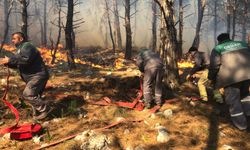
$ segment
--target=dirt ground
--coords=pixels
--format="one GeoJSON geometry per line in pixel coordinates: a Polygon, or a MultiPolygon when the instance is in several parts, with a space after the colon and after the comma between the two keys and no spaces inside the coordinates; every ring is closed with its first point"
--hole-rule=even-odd
{"type": "MultiPolygon", "coordinates": [[[[174,103],[164,105],[160,110],[162,112],[170,108],[173,112],[173,117],[166,118],[157,114],[145,118],[148,115],[149,111],[139,111],[113,106],[101,106],[89,104],[92,101],[97,101],[106,96],[114,100],[125,101],[130,101],[130,97],[136,97],[136,92],[139,88],[139,73],[132,61],[126,61],[122,59],[123,53],[115,54],[110,50],[96,50],[92,49],[78,52],[78,60],[86,62],[77,64],[77,70],[72,71],[66,70],[67,63],[62,61],[50,68],[50,78],[44,94],[46,99],[52,102],[55,108],[48,119],[39,123],[44,125],[45,129],[41,136],[43,139],[40,144],[35,144],[33,140],[19,141],[0,138],[0,149],[5,150],[28,150],[37,148],[43,144],[52,142],[74,134],[80,133],[89,129],[94,129],[106,126],[120,118],[132,119],[146,118],[142,121],[138,122],[126,122],[101,132],[104,134],[110,136],[115,140],[115,144],[110,149],[127,149],[130,147],[136,149],[142,148],[146,150],[182,150],[186,149],[199,150],[203,149],[212,150],[222,150],[226,149],[241,150],[246,150],[250,149],[250,133],[238,130],[232,126],[227,110],[226,106],[221,104],[216,104],[212,99],[207,103],[195,102],[191,104],[187,98],[189,96],[197,96],[197,88],[190,83],[183,83],[176,93],[165,91],[165,99],[170,99],[173,95],[178,101],[174,103]],[[158,143],[156,139],[158,132],[155,126],[159,124],[167,128],[170,138],[169,142],[164,143],[158,143]]],[[[20,124],[27,122],[32,122],[31,109],[27,106],[20,106],[19,96],[21,95],[24,84],[19,77],[17,72],[11,70],[10,87],[8,96],[8,100],[19,108],[21,119],[20,124]]],[[[1,121],[5,122],[0,128],[3,128],[14,124],[15,116],[0,102],[0,113],[1,121]]],[[[72,139],[46,149],[56,150],[80,149],[80,143],[72,139]]],[[[1,95],[3,95],[6,73],[6,69],[1,69],[0,73],[1,77],[1,95]]]]}

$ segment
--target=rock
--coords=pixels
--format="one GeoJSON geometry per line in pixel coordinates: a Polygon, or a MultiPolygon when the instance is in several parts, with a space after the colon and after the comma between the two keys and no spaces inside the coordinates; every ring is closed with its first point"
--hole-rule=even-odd
{"type": "Polygon", "coordinates": [[[169,135],[166,128],[162,126],[160,126],[159,125],[158,130],[157,142],[161,143],[165,143],[169,141],[170,139],[169,135]]]}
{"type": "Polygon", "coordinates": [[[87,138],[93,133],[90,133],[94,131],[88,130],[86,131],[85,131],[75,137],[74,140],[79,141],[83,141],[87,140],[87,138]]]}
{"type": "Polygon", "coordinates": [[[49,121],[47,121],[43,123],[42,126],[43,127],[45,128],[49,126],[49,121]]]}
{"type": "Polygon", "coordinates": [[[169,118],[173,116],[173,111],[170,109],[168,109],[164,111],[163,114],[165,118],[169,118]]]}
{"type": "Polygon", "coordinates": [[[95,133],[89,137],[88,140],[81,145],[81,149],[86,150],[109,150],[109,145],[113,145],[112,144],[110,140],[106,135],[102,134],[99,134],[95,133]]]}
{"type": "Polygon", "coordinates": [[[41,137],[36,136],[35,135],[32,139],[35,144],[40,144],[41,142],[41,137]]]}
{"type": "Polygon", "coordinates": [[[234,150],[230,145],[226,145],[226,144],[222,146],[222,150],[234,150]]]}
{"type": "Polygon", "coordinates": [[[2,136],[2,140],[7,141],[11,139],[10,137],[10,133],[7,133],[2,136]]]}
{"type": "Polygon", "coordinates": [[[125,128],[124,134],[126,135],[130,133],[130,130],[126,129],[125,128]]]}

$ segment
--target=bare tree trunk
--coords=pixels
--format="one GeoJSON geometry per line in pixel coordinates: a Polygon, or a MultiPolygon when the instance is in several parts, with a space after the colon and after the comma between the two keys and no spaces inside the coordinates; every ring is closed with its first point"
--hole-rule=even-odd
{"type": "Polygon", "coordinates": [[[126,36],[126,44],[125,59],[131,59],[132,55],[132,34],[131,30],[130,17],[130,0],[125,0],[125,20],[126,36]]]}
{"type": "MultiPolygon", "coordinates": [[[[4,32],[9,32],[9,30],[9,27],[7,27],[7,19],[9,19],[9,12],[8,14],[9,9],[10,5],[9,7],[10,3],[10,0],[6,0],[2,1],[4,2],[4,21],[5,21],[4,25],[4,29],[6,30],[7,29],[8,31],[6,31],[4,32]]],[[[5,42],[8,43],[10,39],[9,35],[7,33],[7,36],[5,38],[5,42]]]]}
{"type": "Polygon", "coordinates": [[[242,41],[246,42],[247,36],[247,30],[246,26],[247,26],[248,12],[248,0],[244,0],[244,10],[243,14],[244,18],[245,18],[247,19],[243,19],[242,32],[242,41]]]}
{"type": "Polygon", "coordinates": [[[62,27],[61,24],[61,17],[62,7],[61,9],[62,5],[61,0],[58,0],[58,34],[56,43],[55,48],[52,54],[52,59],[51,64],[54,64],[56,59],[56,55],[58,48],[59,42],[60,44],[61,34],[62,27]]]}
{"type": "Polygon", "coordinates": [[[1,42],[0,49],[0,54],[2,50],[5,43],[6,42],[9,30],[9,19],[13,6],[14,0],[5,0],[5,6],[9,6],[7,8],[7,12],[4,12],[8,14],[6,14],[4,20],[5,18],[5,23],[4,32],[3,41],[1,42]]]}
{"type": "Polygon", "coordinates": [[[217,0],[214,0],[214,43],[216,46],[217,42],[217,30],[218,18],[217,14],[218,16],[217,12],[218,4],[217,0]]]}
{"type": "Polygon", "coordinates": [[[227,7],[227,33],[230,34],[231,30],[231,4],[230,0],[227,0],[227,5],[226,3],[227,7]]]}
{"type": "Polygon", "coordinates": [[[179,39],[178,54],[178,59],[182,57],[183,49],[182,50],[183,42],[183,23],[184,25],[183,18],[183,12],[184,14],[183,9],[183,0],[179,0],[179,39]]]}
{"type": "Polygon", "coordinates": [[[134,19],[134,31],[133,34],[134,32],[133,37],[133,45],[136,46],[135,43],[136,36],[137,26],[137,4],[138,0],[135,0],[134,3],[134,12],[135,10],[134,14],[135,12],[134,16],[135,14],[134,19]]]}
{"type": "Polygon", "coordinates": [[[41,39],[41,45],[43,45],[44,41],[43,42],[44,38],[44,30],[43,23],[41,17],[40,11],[37,1],[33,1],[35,2],[34,6],[35,4],[35,16],[38,20],[39,21],[40,29],[41,35],[40,33],[41,39]]]}
{"type": "Polygon", "coordinates": [[[200,31],[201,27],[204,14],[204,12],[206,4],[206,0],[198,0],[198,19],[196,27],[195,38],[194,38],[192,46],[195,47],[197,47],[198,49],[200,42],[200,31]]]}
{"type": "Polygon", "coordinates": [[[237,1],[238,0],[234,0],[233,11],[232,18],[233,16],[232,21],[232,40],[234,40],[236,35],[236,30],[235,32],[236,28],[236,7],[237,3],[236,5],[237,1]]]}
{"type": "Polygon", "coordinates": [[[121,34],[120,25],[119,14],[118,9],[117,0],[113,0],[114,13],[115,25],[115,34],[116,32],[117,45],[119,49],[122,49],[122,41],[121,34]]]}
{"type": "Polygon", "coordinates": [[[157,41],[157,6],[156,2],[152,1],[152,36],[151,47],[153,51],[156,51],[157,41]]]}
{"type": "Polygon", "coordinates": [[[179,83],[178,82],[179,77],[177,65],[177,49],[178,45],[177,36],[177,32],[175,27],[174,18],[173,2],[170,0],[161,0],[162,2],[158,1],[160,0],[155,0],[159,6],[161,10],[162,13],[161,18],[161,30],[160,35],[161,39],[160,44],[160,54],[162,58],[167,69],[166,69],[164,77],[164,81],[169,88],[173,89],[177,87],[178,87],[179,83]]]}
{"type": "Polygon", "coordinates": [[[43,28],[44,26],[43,32],[44,30],[43,43],[41,43],[45,46],[47,46],[47,0],[44,0],[44,7],[43,22],[43,28]]]}
{"type": "Polygon", "coordinates": [[[109,9],[107,0],[105,0],[106,11],[107,15],[107,19],[109,27],[110,36],[112,43],[112,48],[115,53],[115,44],[112,31],[112,27],[110,19],[109,9]]]}
{"type": "Polygon", "coordinates": [[[74,7],[74,1],[72,0],[68,0],[68,3],[67,18],[65,30],[66,47],[67,51],[68,49],[67,56],[69,69],[74,69],[76,68],[74,60],[73,49],[73,41],[72,37],[73,27],[73,23],[74,7]]]}
{"type": "Polygon", "coordinates": [[[22,12],[21,10],[22,17],[21,30],[24,34],[27,39],[28,39],[28,15],[27,8],[30,2],[29,0],[19,0],[19,3],[20,1],[22,12]]]}

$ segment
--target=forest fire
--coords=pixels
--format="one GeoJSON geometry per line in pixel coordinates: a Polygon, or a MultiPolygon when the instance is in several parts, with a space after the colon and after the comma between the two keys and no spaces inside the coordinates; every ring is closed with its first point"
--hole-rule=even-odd
{"type": "Polygon", "coordinates": [[[182,60],[178,62],[178,68],[180,69],[189,68],[193,68],[194,66],[194,64],[192,62],[184,60],[182,60]]]}
{"type": "MultiPolygon", "coordinates": [[[[36,48],[39,50],[46,64],[50,66],[53,66],[53,64],[51,64],[52,58],[52,50],[50,48],[42,47],[41,47],[36,48]]],[[[62,49],[63,47],[61,43],[58,47],[59,48],[56,54],[55,55],[56,58],[55,63],[61,62],[64,61],[62,62],[67,62],[67,55],[66,51],[61,51],[61,47],[62,49]]],[[[11,45],[6,45],[6,43],[3,47],[3,49],[12,53],[14,53],[16,49],[15,47],[11,45]]],[[[85,64],[87,63],[78,58],[75,58],[75,63],[81,64],[85,64]]]]}

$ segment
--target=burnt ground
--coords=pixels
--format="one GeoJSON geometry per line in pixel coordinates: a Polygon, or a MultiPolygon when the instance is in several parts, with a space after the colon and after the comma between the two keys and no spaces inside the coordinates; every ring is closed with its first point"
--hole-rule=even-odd
{"type": "MultiPolygon", "coordinates": [[[[103,106],[91,105],[89,101],[97,101],[106,96],[118,101],[130,101],[130,97],[136,97],[136,90],[139,89],[139,72],[132,62],[121,59],[122,53],[115,56],[111,50],[86,50],[78,52],[79,59],[85,62],[77,64],[78,69],[73,71],[67,70],[65,61],[59,62],[57,65],[50,68],[51,77],[48,83],[45,93],[45,99],[49,100],[54,105],[55,109],[47,120],[39,123],[43,124],[47,124],[44,131],[41,136],[43,140],[40,144],[36,144],[32,140],[21,141],[9,140],[1,138],[0,143],[0,149],[6,150],[17,149],[21,150],[34,149],[43,144],[52,142],[70,135],[80,133],[89,129],[94,129],[106,126],[115,121],[120,117],[133,119],[147,117],[148,111],[139,111],[113,106],[103,106]],[[82,118],[78,114],[84,114],[82,118]],[[123,64],[118,64],[120,60],[123,64]],[[115,59],[118,65],[115,65],[115,59]]],[[[165,90],[165,100],[174,95],[180,101],[170,104],[166,104],[159,110],[162,112],[167,109],[173,110],[173,116],[167,119],[159,115],[153,115],[140,122],[126,122],[109,129],[102,131],[102,133],[113,137],[116,144],[111,147],[111,149],[125,149],[129,147],[142,147],[147,150],[164,150],[171,149],[176,150],[188,149],[197,150],[204,149],[211,150],[219,149],[223,150],[230,146],[235,150],[245,150],[250,149],[250,144],[248,141],[250,138],[250,133],[237,130],[232,125],[225,105],[219,105],[210,99],[209,103],[204,103],[196,102],[191,105],[186,96],[198,96],[198,92],[196,87],[190,83],[183,83],[175,93],[165,90]],[[170,136],[170,140],[166,143],[158,143],[156,139],[158,133],[155,127],[156,123],[166,127],[170,136]]],[[[21,119],[20,124],[27,122],[32,122],[31,111],[28,106],[20,105],[19,95],[21,95],[24,84],[19,77],[17,72],[11,70],[10,87],[8,97],[9,101],[19,108],[21,119]]],[[[14,124],[14,115],[1,103],[0,117],[5,123],[0,128],[3,128],[14,124]]],[[[79,149],[79,143],[72,139],[46,149],[79,149]]],[[[1,95],[3,95],[4,85],[4,79],[6,75],[6,70],[1,69],[1,95]]]]}

